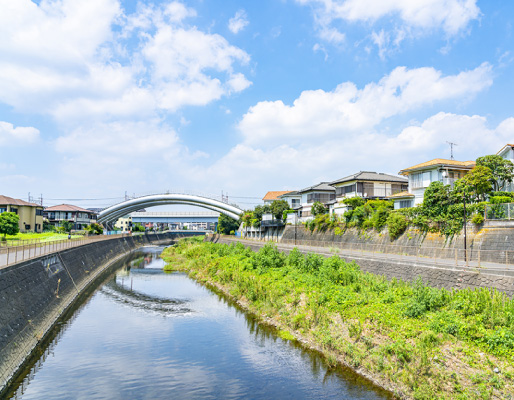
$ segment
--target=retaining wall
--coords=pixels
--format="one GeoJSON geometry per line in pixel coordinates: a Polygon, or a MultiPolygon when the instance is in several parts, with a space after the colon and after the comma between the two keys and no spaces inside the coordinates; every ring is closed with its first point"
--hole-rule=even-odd
{"type": "Polygon", "coordinates": [[[149,244],[169,244],[182,235],[174,233],[131,236],[91,243],[10,266],[0,270],[0,395],[31,353],[45,336],[58,319],[80,294],[104,271],[127,253],[139,247],[149,244]]]}
{"type": "MultiPolygon", "coordinates": [[[[351,255],[339,254],[339,257],[348,262],[355,261],[360,267],[362,271],[384,276],[388,279],[394,278],[412,282],[419,278],[429,285],[435,287],[449,289],[447,290],[469,288],[473,289],[484,288],[495,288],[500,291],[505,293],[510,297],[514,297],[514,277],[489,274],[472,271],[461,271],[432,265],[429,259],[425,261],[421,259],[415,262],[407,262],[399,260],[380,258],[379,255],[373,257],[367,256],[351,255]]],[[[237,240],[224,238],[215,235],[206,239],[215,242],[231,244],[237,240]]],[[[254,251],[258,251],[265,243],[259,242],[251,243],[243,242],[244,245],[250,248],[254,251]]],[[[315,252],[327,257],[335,255],[326,250],[308,250],[304,249],[299,249],[304,253],[311,252],[315,252]]],[[[279,243],[278,250],[287,253],[291,250],[291,246],[285,246],[279,243]]]]}

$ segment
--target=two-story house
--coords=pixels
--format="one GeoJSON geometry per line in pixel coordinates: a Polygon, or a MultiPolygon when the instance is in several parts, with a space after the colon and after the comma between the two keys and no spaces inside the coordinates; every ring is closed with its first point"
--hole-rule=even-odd
{"type": "Polygon", "coordinates": [[[408,178],[408,191],[395,194],[390,197],[394,201],[395,209],[417,206],[423,202],[424,194],[425,190],[433,181],[439,181],[446,185],[453,186],[456,180],[461,178],[475,166],[475,161],[461,161],[442,159],[434,159],[402,170],[398,173],[408,178]]]}
{"type": "Polygon", "coordinates": [[[341,214],[345,212],[348,208],[342,202],[345,198],[358,196],[367,199],[385,199],[394,194],[408,190],[408,179],[402,176],[398,176],[367,171],[361,171],[352,175],[331,182],[330,185],[335,188],[336,200],[332,208],[334,213],[341,214]]]}
{"type": "Polygon", "coordinates": [[[27,232],[31,231],[36,232],[41,232],[43,228],[43,206],[35,203],[31,203],[20,199],[15,199],[4,195],[0,195],[0,213],[7,212],[13,212],[19,216],[19,228],[20,232],[27,232]]]}
{"type": "Polygon", "coordinates": [[[86,226],[96,222],[97,218],[97,214],[93,211],[76,206],[67,204],[62,204],[55,206],[45,208],[44,212],[44,216],[52,225],[56,226],[60,225],[64,221],[72,222],[74,225],[73,229],[80,230],[86,226]]]}
{"type": "Polygon", "coordinates": [[[299,212],[299,216],[302,217],[302,220],[308,219],[312,217],[311,210],[312,205],[316,202],[320,202],[328,206],[328,204],[335,200],[335,188],[329,185],[328,182],[322,182],[316,185],[302,189],[297,192],[301,198],[301,208],[299,212]]]}

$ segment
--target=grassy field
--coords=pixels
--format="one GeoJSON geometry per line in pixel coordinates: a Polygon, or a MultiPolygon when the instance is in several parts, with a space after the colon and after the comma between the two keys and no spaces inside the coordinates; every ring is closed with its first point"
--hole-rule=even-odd
{"type": "Polygon", "coordinates": [[[395,393],[398,397],[420,399],[514,399],[514,302],[501,293],[484,289],[476,290],[447,291],[426,286],[421,281],[411,284],[396,280],[388,281],[381,277],[361,272],[355,263],[347,263],[335,256],[327,259],[313,253],[305,256],[295,249],[286,257],[269,244],[255,254],[241,244],[229,245],[206,243],[194,240],[182,240],[178,245],[165,250],[163,257],[168,263],[166,269],[186,270],[195,279],[215,286],[236,300],[264,322],[277,326],[284,339],[297,339],[322,352],[330,363],[340,362],[350,366],[395,393]]]}

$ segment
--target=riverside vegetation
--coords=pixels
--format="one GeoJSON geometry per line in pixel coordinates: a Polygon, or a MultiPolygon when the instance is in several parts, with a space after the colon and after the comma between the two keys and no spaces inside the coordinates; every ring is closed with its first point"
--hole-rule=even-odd
{"type": "Polygon", "coordinates": [[[389,281],[382,277],[362,272],[354,262],[347,263],[336,256],[324,258],[316,254],[303,254],[295,248],[287,255],[279,252],[272,244],[268,244],[255,253],[241,244],[229,245],[203,242],[198,238],[181,240],[177,245],[164,250],[163,257],[167,263],[166,270],[186,270],[194,279],[217,287],[263,321],[277,327],[282,338],[299,341],[322,352],[330,365],[339,362],[350,366],[401,398],[428,399],[514,399],[514,301],[496,290],[468,290],[450,291],[428,287],[420,281],[411,284],[395,279],[389,281]]]}

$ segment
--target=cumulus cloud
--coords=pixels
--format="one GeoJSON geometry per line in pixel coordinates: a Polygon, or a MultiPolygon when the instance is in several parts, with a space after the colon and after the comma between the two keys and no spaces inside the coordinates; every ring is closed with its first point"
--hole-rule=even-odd
{"type": "Polygon", "coordinates": [[[466,31],[471,21],[477,19],[480,15],[480,10],[476,4],[476,0],[336,0],[295,0],[300,4],[309,5],[313,8],[314,16],[321,37],[333,42],[332,38],[344,37],[342,33],[332,25],[337,22],[373,24],[386,21],[392,25],[391,32],[374,32],[372,39],[378,45],[384,56],[384,39],[394,34],[395,38],[391,40],[392,44],[397,46],[407,35],[414,36],[421,35],[436,31],[442,31],[447,38],[455,36],[466,31]]]}
{"type": "Polygon", "coordinates": [[[246,13],[243,9],[237,11],[234,17],[230,18],[229,22],[228,27],[231,32],[235,34],[239,33],[242,30],[249,24],[246,13]]]}
{"type": "Polygon", "coordinates": [[[0,121],[0,146],[5,147],[19,145],[24,145],[31,144],[37,141],[39,138],[40,133],[38,129],[31,127],[16,127],[12,124],[7,122],[0,121]]]}
{"type": "Polygon", "coordinates": [[[29,0],[20,0],[13,2],[1,2],[0,11],[0,100],[20,111],[49,114],[59,122],[67,124],[90,117],[110,120],[131,115],[149,115],[164,111],[173,111],[188,105],[203,105],[234,92],[243,90],[250,84],[241,72],[235,70],[236,66],[249,63],[249,55],[242,50],[231,45],[220,35],[207,33],[187,24],[187,19],[196,16],[196,11],[176,1],[163,6],[140,6],[134,14],[124,15],[118,0],[93,0],[85,2],[44,0],[38,5],[29,0]]]}
{"type": "Polygon", "coordinates": [[[369,131],[387,118],[405,113],[441,101],[471,96],[490,86],[492,82],[491,66],[485,63],[474,69],[462,72],[456,75],[443,76],[441,72],[431,68],[408,69],[404,67],[398,67],[379,81],[367,84],[364,88],[358,89],[354,83],[350,82],[341,83],[332,91],[317,90],[305,91],[289,106],[279,100],[259,102],[244,115],[238,126],[246,143],[253,145],[272,145],[286,141],[294,143],[309,141],[316,141],[322,138],[339,137],[343,134],[369,131]]]}

